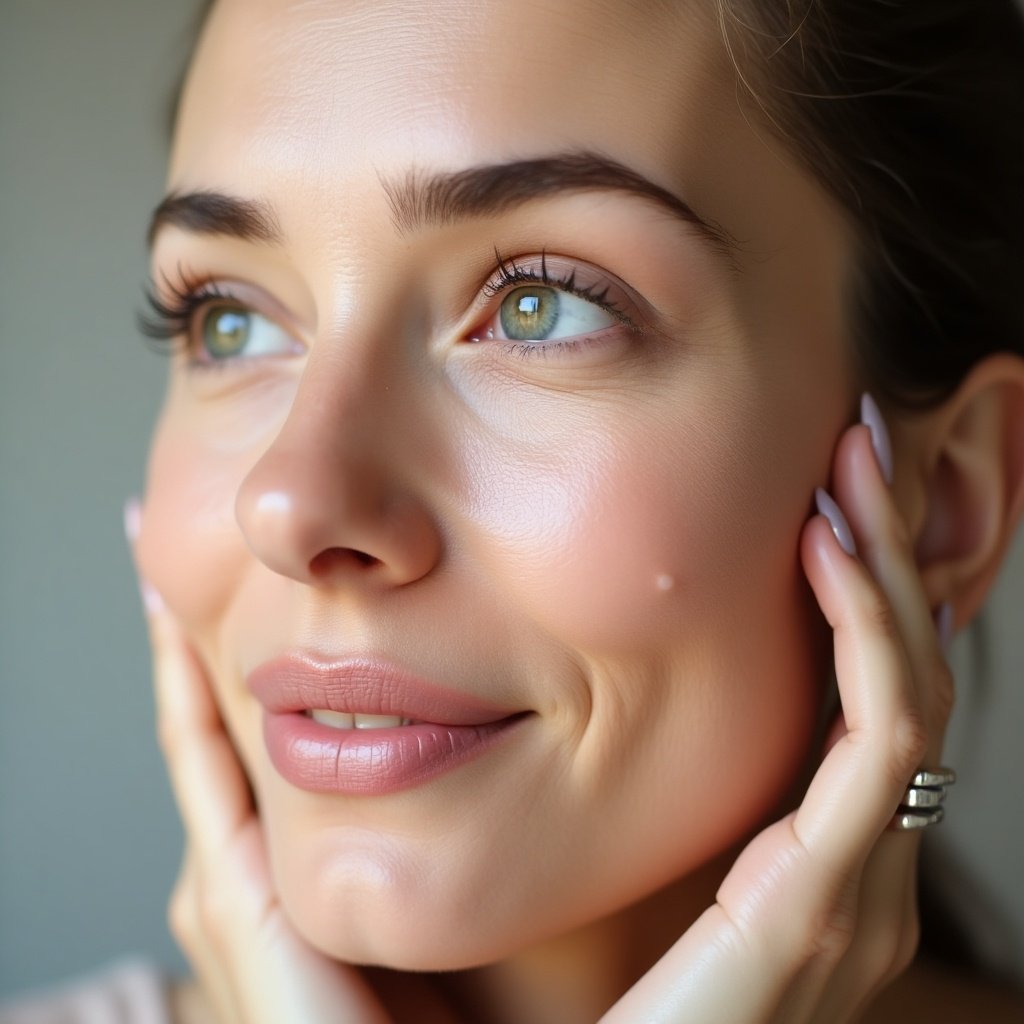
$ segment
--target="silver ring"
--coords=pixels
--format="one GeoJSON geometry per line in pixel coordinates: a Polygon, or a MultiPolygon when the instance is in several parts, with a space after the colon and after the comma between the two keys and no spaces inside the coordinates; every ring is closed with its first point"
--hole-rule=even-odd
{"type": "Polygon", "coordinates": [[[903,795],[893,821],[893,827],[898,830],[914,830],[924,828],[942,821],[944,816],[943,803],[945,799],[947,787],[955,783],[956,777],[955,772],[948,768],[941,767],[933,769],[922,769],[915,773],[903,795]]]}
{"type": "Polygon", "coordinates": [[[935,769],[923,769],[918,771],[910,781],[910,787],[939,787],[953,785],[956,781],[956,772],[943,766],[935,769]]]}
{"type": "Polygon", "coordinates": [[[944,788],[934,789],[910,787],[905,792],[900,804],[901,808],[916,809],[933,809],[941,805],[945,801],[946,793],[944,788]]]}
{"type": "Polygon", "coordinates": [[[944,809],[940,807],[930,812],[910,812],[898,811],[894,819],[893,826],[896,830],[912,830],[924,828],[941,822],[944,817],[944,809]]]}

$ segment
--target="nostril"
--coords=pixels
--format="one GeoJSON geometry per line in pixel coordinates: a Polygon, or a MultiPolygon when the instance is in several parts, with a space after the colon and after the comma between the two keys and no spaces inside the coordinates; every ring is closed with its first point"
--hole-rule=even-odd
{"type": "Polygon", "coordinates": [[[312,576],[318,579],[325,579],[346,568],[357,567],[369,567],[378,563],[379,559],[360,550],[340,547],[332,547],[322,551],[311,560],[309,570],[312,576]]]}

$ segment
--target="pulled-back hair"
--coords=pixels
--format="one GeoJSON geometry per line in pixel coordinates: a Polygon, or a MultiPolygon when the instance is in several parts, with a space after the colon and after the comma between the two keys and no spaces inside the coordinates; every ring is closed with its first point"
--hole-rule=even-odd
{"type": "Polygon", "coordinates": [[[899,405],[928,406],[946,398],[977,361],[1000,350],[1024,354],[1024,16],[1016,0],[717,0],[723,32],[743,85],[786,144],[847,211],[859,234],[860,251],[850,319],[854,342],[870,387],[899,405]]]}

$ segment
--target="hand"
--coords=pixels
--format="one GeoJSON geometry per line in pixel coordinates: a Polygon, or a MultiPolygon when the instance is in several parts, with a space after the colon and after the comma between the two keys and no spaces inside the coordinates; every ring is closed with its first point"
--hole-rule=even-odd
{"type": "Polygon", "coordinates": [[[847,555],[823,515],[811,518],[801,538],[801,556],[806,576],[834,633],[835,661],[845,728],[825,757],[798,809],[757,836],[744,850],[719,889],[717,900],[670,950],[603,1018],[604,1024],[656,1024],[685,1021],[719,1024],[838,1024],[856,1020],[876,993],[911,963],[919,936],[915,880],[919,835],[887,829],[912,774],[922,765],[939,765],[942,739],[952,706],[953,685],[917,571],[910,539],[874,456],[869,429],[861,424],[843,434],[833,463],[836,498],[848,519],[859,554],[847,555]]]}
{"type": "Polygon", "coordinates": [[[172,931],[188,958],[221,1024],[345,1022],[349,1024],[383,1024],[390,1019],[357,969],[329,959],[306,944],[287,921],[272,884],[263,837],[244,773],[222,722],[197,656],[190,650],[176,622],[152,589],[143,583],[153,652],[159,736],[187,837],[183,865],[168,909],[172,931]]]}

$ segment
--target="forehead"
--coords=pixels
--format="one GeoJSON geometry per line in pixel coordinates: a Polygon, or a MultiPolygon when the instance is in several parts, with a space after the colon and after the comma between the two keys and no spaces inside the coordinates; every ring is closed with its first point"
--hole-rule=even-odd
{"type": "Polygon", "coordinates": [[[651,0],[560,0],[556,2],[377,0],[220,0],[210,18],[190,74],[172,167],[173,184],[208,170],[259,168],[264,178],[276,170],[289,175],[301,164],[305,180],[362,164],[381,165],[393,160],[430,167],[447,167],[575,149],[599,150],[654,177],[686,178],[693,151],[710,147],[742,119],[736,100],[735,76],[709,2],[655,2],[651,0]]]}

